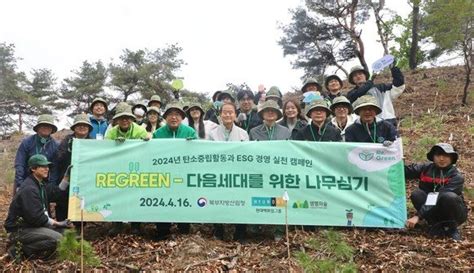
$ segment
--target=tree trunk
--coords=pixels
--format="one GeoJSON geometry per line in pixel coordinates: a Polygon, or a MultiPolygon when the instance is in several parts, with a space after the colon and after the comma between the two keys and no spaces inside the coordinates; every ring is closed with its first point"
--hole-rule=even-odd
{"type": "Polygon", "coordinates": [[[388,55],[389,54],[388,47],[388,40],[386,36],[387,35],[384,35],[383,27],[382,26],[384,23],[380,15],[381,8],[383,7],[385,1],[381,1],[377,4],[371,2],[371,6],[374,12],[375,19],[376,21],[377,31],[380,38],[380,41],[383,47],[384,51],[384,55],[388,55]]]}
{"type": "MultiPolygon", "coordinates": [[[[468,104],[467,100],[469,87],[471,81],[470,78],[472,70],[472,56],[473,58],[472,49],[472,38],[468,37],[468,38],[463,44],[463,49],[466,77],[466,79],[463,92],[462,105],[465,105],[464,106],[468,104]]],[[[469,35],[469,31],[466,31],[465,35],[469,35]]]]}
{"type": "Polygon", "coordinates": [[[23,125],[22,110],[21,106],[19,109],[20,110],[19,113],[19,122],[18,120],[19,124],[18,122],[19,128],[19,132],[22,133],[23,131],[22,129],[23,125]]]}
{"type": "Polygon", "coordinates": [[[414,2],[413,0],[413,9],[412,13],[413,17],[412,26],[412,38],[409,57],[409,66],[411,70],[412,70],[416,69],[417,65],[418,40],[419,40],[418,34],[419,26],[419,1],[415,0],[414,2]]]}

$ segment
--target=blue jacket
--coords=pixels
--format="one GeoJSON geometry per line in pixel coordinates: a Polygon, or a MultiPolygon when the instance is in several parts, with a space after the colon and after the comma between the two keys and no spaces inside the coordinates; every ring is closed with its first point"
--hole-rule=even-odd
{"type": "Polygon", "coordinates": [[[105,137],[105,133],[108,127],[108,123],[107,119],[103,119],[99,120],[94,117],[95,116],[90,116],[89,119],[91,123],[93,128],[89,134],[89,138],[94,139],[96,139],[96,135],[99,133],[102,134],[103,139],[105,137]]]}
{"type": "MultiPolygon", "coordinates": [[[[48,160],[48,161],[52,162],[56,154],[59,145],[54,139],[50,137],[46,143],[41,146],[39,142],[39,138],[37,134],[30,136],[26,137],[21,143],[17,151],[15,161],[15,183],[18,189],[23,181],[29,176],[28,159],[32,156],[36,154],[43,154],[48,160]]],[[[57,181],[57,178],[55,177],[56,171],[54,170],[55,166],[53,165],[50,169],[48,182],[57,181]]]]}

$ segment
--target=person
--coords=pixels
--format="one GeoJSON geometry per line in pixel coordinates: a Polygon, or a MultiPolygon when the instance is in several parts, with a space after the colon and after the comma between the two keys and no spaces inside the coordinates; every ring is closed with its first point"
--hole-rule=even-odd
{"type": "Polygon", "coordinates": [[[219,102],[218,104],[217,99],[217,98],[222,91],[215,91],[212,97],[212,101],[213,103],[211,108],[207,110],[205,116],[204,115],[204,120],[209,120],[214,122],[218,124],[218,113],[219,109],[218,108],[221,103],[219,102]]]}
{"type": "Polygon", "coordinates": [[[283,118],[278,124],[287,128],[288,128],[291,133],[290,139],[295,139],[297,134],[299,130],[303,129],[307,124],[306,118],[302,115],[301,109],[299,104],[293,100],[289,100],[284,103],[283,108],[283,118]]]}
{"type": "Polygon", "coordinates": [[[330,99],[325,96],[326,95],[321,93],[322,91],[322,87],[315,78],[308,77],[303,83],[303,87],[302,85],[301,91],[303,95],[301,98],[300,106],[302,109],[306,109],[306,108],[311,102],[311,101],[316,99],[318,100],[322,100],[320,99],[326,100],[326,103],[330,104],[330,99]],[[314,98],[309,99],[305,96],[309,96],[314,98]]]}
{"type": "Polygon", "coordinates": [[[322,91],[322,87],[315,78],[309,77],[303,83],[303,87],[302,85],[301,91],[303,94],[307,92],[320,92],[322,91]]]}
{"type": "Polygon", "coordinates": [[[5,221],[4,226],[8,234],[9,240],[7,245],[10,258],[20,260],[24,257],[29,259],[32,258],[47,258],[51,256],[55,253],[57,245],[62,236],[58,228],[69,227],[69,221],[57,221],[51,217],[50,207],[50,203],[66,197],[69,182],[65,180],[58,185],[48,182],[49,166],[51,163],[43,154],[36,154],[28,158],[27,164],[29,169],[28,175],[24,180],[21,186],[15,194],[10,204],[7,217],[5,221]]]}
{"type": "Polygon", "coordinates": [[[235,103],[235,99],[232,93],[232,91],[229,87],[229,89],[222,91],[219,92],[216,97],[216,101],[213,104],[213,108],[211,109],[215,109],[208,115],[206,112],[205,120],[209,120],[217,124],[220,124],[220,118],[218,115],[220,111],[220,107],[221,107],[223,103],[231,103],[229,102],[235,103]]]}
{"type": "Polygon", "coordinates": [[[159,109],[161,109],[161,103],[162,105],[161,98],[159,95],[152,95],[152,96],[149,101],[147,105],[147,107],[155,107],[159,109]]]}
{"type": "Polygon", "coordinates": [[[180,105],[176,103],[170,103],[167,107],[163,116],[166,121],[166,125],[161,127],[153,133],[153,138],[178,138],[193,139],[197,139],[196,133],[194,129],[182,123],[183,119],[186,117],[186,113],[182,110],[180,105]]]}
{"type": "MultiPolygon", "coordinates": [[[[276,100],[271,99],[265,101],[262,105],[258,113],[263,121],[264,123],[252,129],[249,134],[250,140],[264,141],[287,140],[291,138],[291,134],[288,128],[281,125],[277,124],[277,120],[281,119],[283,115],[278,104],[276,100]]],[[[236,233],[234,237],[241,241],[246,238],[246,225],[236,225],[236,233]]],[[[269,228],[274,235],[275,241],[279,241],[282,237],[284,232],[282,226],[273,226],[269,228]]],[[[249,227],[252,229],[256,229],[258,227],[253,225],[249,227]]]]}
{"type": "Polygon", "coordinates": [[[277,86],[272,86],[266,94],[265,99],[265,101],[272,100],[276,101],[279,107],[281,108],[282,106],[282,94],[280,90],[277,86]]]}
{"type": "MultiPolygon", "coordinates": [[[[56,167],[58,181],[54,181],[58,185],[66,176],[66,180],[70,175],[69,170],[71,163],[72,149],[73,139],[90,139],[90,133],[93,127],[87,115],[85,114],[79,114],[75,116],[73,124],[70,128],[73,132],[73,133],[66,136],[61,142],[58,148],[57,153],[53,160],[53,162],[56,167]]],[[[67,218],[68,210],[68,198],[62,200],[65,202],[57,202],[56,207],[56,219],[59,221],[65,220],[67,218]]]]}
{"type": "Polygon", "coordinates": [[[263,123],[255,108],[254,99],[254,94],[249,90],[240,90],[237,95],[237,99],[239,103],[239,109],[237,112],[237,123],[236,121],[237,126],[244,129],[249,134],[250,130],[259,125],[263,123]]]}
{"type": "MultiPolygon", "coordinates": [[[[113,118],[117,125],[108,130],[106,134],[105,139],[110,140],[114,140],[119,143],[123,142],[128,139],[142,139],[146,141],[150,139],[145,128],[135,123],[135,116],[132,112],[130,105],[124,102],[120,102],[116,107],[115,111],[116,113],[113,118]]],[[[109,232],[109,235],[113,236],[123,231],[123,223],[119,222],[115,222],[112,228],[109,232]]],[[[140,223],[131,223],[131,232],[134,234],[140,234],[140,223]]]]}
{"type": "Polygon", "coordinates": [[[259,105],[259,104],[264,102],[265,100],[266,92],[265,94],[266,88],[264,85],[265,84],[259,84],[257,88],[257,92],[253,99],[254,105],[259,105]]]}
{"type": "Polygon", "coordinates": [[[153,95],[150,99],[147,105],[147,110],[149,110],[149,107],[156,107],[158,110],[158,123],[163,125],[164,121],[161,115],[161,108],[162,104],[161,97],[158,95],[153,95]]]}
{"type": "Polygon", "coordinates": [[[359,98],[364,95],[369,94],[375,97],[378,105],[381,107],[382,111],[378,117],[385,120],[393,125],[397,127],[396,117],[394,107],[392,101],[399,97],[405,89],[404,77],[400,69],[395,66],[395,61],[391,66],[392,84],[387,84],[383,83],[379,84],[374,84],[373,79],[374,81],[375,73],[370,80],[369,77],[369,72],[359,65],[352,67],[348,79],[351,84],[356,86],[348,92],[347,97],[352,104],[359,98]]]}
{"type": "Polygon", "coordinates": [[[248,141],[249,139],[248,133],[243,129],[235,125],[234,122],[236,118],[236,114],[237,110],[235,104],[231,103],[224,103],[220,110],[220,115],[222,120],[222,124],[213,129],[209,133],[209,140],[216,141],[248,141]]]}
{"type": "Polygon", "coordinates": [[[147,107],[144,104],[140,103],[136,103],[132,108],[132,113],[133,113],[135,117],[135,121],[134,122],[139,125],[141,125],[144,123],[146,123],[146,119],[145,119],[147,111],[147,107]]]}
{"type": "Polygon", "coordinates": [[[283,115],[276,101],[272,100],[268,100],[263,103],[262,108],[258,111],[259,117],[263,120],[263,124],[260,125],[250,130],[250,135],[249,133],[250,140],[288,140],[291,136],[289,129],[276,123],[277,120],[281,119],[283,115]]]}
{"type": "Polygon", "coordinates": [[[91,115],[89,116],[89,120],[92,126],[92,130],[90,131],[89,136],[92,139],[103,139],[105,135],[106,131],[108,127],[108,121],[105,116],[108,110],[108,106],[106,101],[101,98],[95,98],[92,102],[90,106],[91,115]]]}
{"type": "MultiPolygon", "coordinates": [[[[166,121],[166,125],[160,128],[153,133],[153,139],[174,138],[193,139],[197,139],[196,133],[194,129],[186,125],[182,124],[183,119],[186,117],[186,113],[182,110],[180,105],[176,103],[169,103],[163,115],[166,121]]],[[[157,233],[157,239],[160,240],[167,238],[170,234],[171,223],[156,223],[157,233]]],[[[178,229],[181,234],[188,234],[190,230],[190,223],[178,223],[178,229]]]]}
{"type": "Polygon", "coordinates": [[[306,116],[312,120],[307,126],[297,132],[295,139],[296,140],[318,141],[333,142],[331,141],[337,142],[342,140],[342,138],[339,130],[330,125],[330,120],[327,118],[330,116],[331,112],[330,108],[327,105],[327,101],[320,99],[314,100],[305,108],[306,116]]]}
{"type": "Polygon", "coordinates": [[[199,139],[207,139],[210,131],[218,126],[216,123],[204,119],[204,111],[199,103],[191,103],[186,111],[188,121],[188,125],[195,130],[199,139]]]}
{"type": "Polygon", "coordinates": [[[334,97],[333,103],[331,104],[330,108],[334,116],[331,120],[331,124],[336,128],[340,130],[342,139],[342,141],[345,141],[345,131],[349,126],[353,124],[357,117],[356,115],[352,114],[353,110],[352,105],[346,97],[342,96],[334,97]]]}
{"type": "Polygon", "coordinates": [[[382,110],[373,96],[369,95],[364,95],[358,99],[353,103],[354,113],[360,116],[355,122],[346,129],[345,134],[345,138],[346,142],[357,142],[380,143],[386,146],[390,146],[397,136],[396,128],[389,122],[382,120],[377,120],[376,116],[382,112],[382,110]]]}
{"type": "Polygon", "coordinates": [[[407,220],[406,225],[409,229],[415,227],[422,219],[426,220],[430,228],[430,234],[437,236],[446,236],[458,241],[461,240],[461,235],[457,227],[467,220],[467,210],[463,195],[464,178],[455,165],[458,159],[458,154],[449,143],[438,143],[431,148],[427,155],[427,159],[431,162],[405,165],[405,179],[419,179],[419,188],[413,191],[410,198],[417,212],[415,215],[407,220]]]}
{"type": "Polygon", "coordinates": [[[333,100],[338,97],[342,96],[343,81],[336,75],[334,74],[330,75],[325,78],[325,87],[327,91],[326,96],[332,104],[333,100]]]}
{"type": "MultiPolygon", "coordinates": [[[[236,118],[236,114],[237,110],[236,105],[232,103],[224,103],[220,109],[220,116],[222,120],[222,124],[212,130],[209,134],[209,140],[214,141],[249,141],[249,136],[245,130],[235,125],[234,122],[236,118]]],[[[243,240],[245,237],[246,225],[242,224],[236,224],[235,227],[235,231],[233,236],[234,240],[243,240]]],[[[224,237],[224,224],[214,224],[214,236],[217,238],[222,240],[224,237]]]]}
{"type": "Polygon", "coordinates": [[[116,107],[116,113],[113,118],[114,122],[118,124],[113,127],[107,131],[105,138],[109,140],[124,141],[127,139],[139,139],[148,140],[147,130],[141,126],[134,122],[136,118],[132,111],[130,106],[124,102],[120,102],[116,107]]]}
{"type": "Polygon", "coordinates": [[[152,138],[153,133],[162,126],[164,125],[164,122],[160,123],[159,119],[160,117],[159,111],[160,112],[159,108],[158,108],[154,106],[149,106],[151,107],[148,107],[146,123],[142,124],[142,127],[144,127],[148,134],[148,138],[152,138]]]}
{"type": "MultiPolygon", "coordinates": [[[[15,159],[15,177],[14,192],[18,189],[29,174],[28,159],[35,154],[42,154],[50,161],[52,161],[57,151],[59,144],[50,136],[57,131],[53,116],[48,114],[39,115],[36,125],[32,129],[37,133],[23,139],[17,151],[15,159]]],[[[55,176],[56,172],[53,166],[52,171],[47,181],[53,182],[57,180],[55,176]]]]}

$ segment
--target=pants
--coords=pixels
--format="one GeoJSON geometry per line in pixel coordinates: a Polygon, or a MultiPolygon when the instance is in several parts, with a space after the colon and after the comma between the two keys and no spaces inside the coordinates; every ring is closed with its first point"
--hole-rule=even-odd
{"type": "MultiPolygon", "coordinates": [[[[455,193],[451,192],[440,192],[438,198],[436,205],[432,208],[429,211],[424,217],[427,222],[431,225],[444,222],[447,223],[451,223],[455,227],[461,224],[466,221],[467,217],[467,209],[461,197],[455,193]]],[[[419,211],[425,203],[427,198],[427,193],[420,189],[416,189],[412,194],[410,198],[413,204],[417,211],[419,211]]]]}
{"type": "Polygon", "coordinates": [[[59,241],[62,237],[62,234],[52,229],[44,227],[38,228],[23,228],[19,231],[10,233],[10,244],[16,248],[16,252],[21,251],[24,257],[30,257],[47,258],[54,254],[56,250],[59,241]]]}
{"type": "MultiPolygon", "coordinates": [[[[159,235],[166,235],[170,233],[171,223],[156,223],[156,227],[159,235]]],[[[188,223],[179,223],[177,224],[179,232],[182,234],[188,234],[190,231],[190,224],[188,223]]]]}

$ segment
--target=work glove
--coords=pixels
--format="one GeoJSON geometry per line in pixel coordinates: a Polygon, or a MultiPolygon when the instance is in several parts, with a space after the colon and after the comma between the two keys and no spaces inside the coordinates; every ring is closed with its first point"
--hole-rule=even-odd
{"type": "Polygon", "coordinates": [[[384,147],[388,147],[392,145],[394,143],[391,141],[385,140],[387,141],[385,141],[382,143],[384,147]]]}
{"type": "Polygon", "coordinates": [[[115,139],[116,143],[124,143],[126,139],[123,137],[118,137],[115,139]]]}
{"type": "Polygon", "coordinates": [[[62,180],[58,186],[61,191],[65,191],[68,188],[69,184],[69,178],[68,176],[64,176],[62,180]]]}
{"type": "Polygon", "coordinates": [[[392,69],[398,66],[397,65],[398,60],[395,58],[392,63],[392,64],[389,65],[389,68],[392,69]]]}
{"type": "Polygon", "coordinates": [[[57,227],[68,227],[72,224],[71,223],[69,219],[68,219],[61,221],[57,221],[56,224],[57,227]]]}
{"type": "Polygon", "coordinates": [[[240,123],[247,120],[247,117],[245,113],[240,113],[237,118],[237,121],[240,123]]]}

